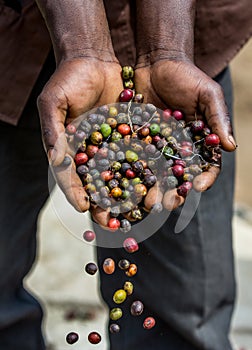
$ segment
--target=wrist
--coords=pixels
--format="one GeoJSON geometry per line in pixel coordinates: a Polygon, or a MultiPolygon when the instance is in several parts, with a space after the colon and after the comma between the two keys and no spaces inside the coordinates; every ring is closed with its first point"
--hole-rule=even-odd
{"type": "Polygon", "coordinates": [[[109,30],[103,2],[102,0],[75,0],[74,2],[67,0],[62,0],[59,2],[55,0],[36,0],[46,22],[53,44],[57,64],[61,61],[79,57],[93,57],[105,61],[116,61],[109,30]]]}
{"type": "Polygon", "coordinates": [[[175,61],[192,62],[191,57],[190,57],[184,52],[172,49],[162,48],[157,48],[153,50],[146,53],[139,54],[137,57],[136,62],[135,69],[151,66],[158,63],[158,62],[165,61],[175,61]]]}
{"type": "Polygon", "coordinates": [[[100,45],[95,43],[98,41],[94,37],[92,40],[89,36],[88,40],[86,34],[81,34],[65,33],[60,39],[56,46],[54,43],[54,49],[57,60],[57,63],[64,61],[73,59],[78,58],[91,58],[106,62],[114,62],[119,63],[114,53],[112,45],[101,38],[99,39],[100,45]]]}
{"type": "Polygon", "coordinates": [[[137,6],[137,38],[136,42],[137,56],[137,66],[142,65],[150,65],[160,60],[166,59],[169,60],[193,60],[194,52],[194,31],[195,9],[195,0],[136,0],[137,6]]]}

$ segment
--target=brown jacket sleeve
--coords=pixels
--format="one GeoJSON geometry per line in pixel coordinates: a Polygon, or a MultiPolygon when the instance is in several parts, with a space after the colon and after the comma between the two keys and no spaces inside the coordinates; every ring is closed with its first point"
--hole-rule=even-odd
{"type": "Polygon", "coordinates": [[[21,14],[9,7],[4,6],[3,1],[0,1],[0,94],[0,120],[15,125],[17,124],[26,103],[51,47],[51,42],[43,19],[35,3],[32,1],[25,0],[21,14]]]}

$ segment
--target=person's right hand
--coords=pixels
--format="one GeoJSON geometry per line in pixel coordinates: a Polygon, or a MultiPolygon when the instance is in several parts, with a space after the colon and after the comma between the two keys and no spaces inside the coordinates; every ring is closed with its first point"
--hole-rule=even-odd
{"type": "MultiPolygon", "coordinates": [[[[97,106],[116,102],[120,93],[123,88],[121,76],[121,68],[119,64],[114,62],[104,62],[97,59],[87,58],[77,58],[61,62],[53,75],[44,88],[38,99],[38,107],[41,121],[42,135],[45,148],[57,182],[65,194],[68,200],[74,207],[78,211],[83,212],[89,209],[90,205],[87,194],[76,172],[74,162],[71,155],[68,151],[65,129],[66,125],[82,114],[97,106]],[[65,167],[61,164],[67,154],[71,159],[71,165],[65,167]]],[[[103,225],[105,221],[103,212],[102,220],[98,218],[103,225]]],[[[95,219],[97,209],[93,213],[95,219]]]]}

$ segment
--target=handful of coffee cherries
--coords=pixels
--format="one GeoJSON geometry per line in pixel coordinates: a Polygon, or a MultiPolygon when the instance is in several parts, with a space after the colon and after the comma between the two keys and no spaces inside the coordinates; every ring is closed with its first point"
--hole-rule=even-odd
{"type": "Polygon", "coordinates": [[[186,123],[184,116],[181,111],[168,109],[161,111],[151,104],[143,104],[143,96],[134,92],[132,79],[134,72],[132,67],[127,66],[122,68],[122,73],[125,89],[121,92],[118,103],[102,106],[92,111],[66,127],[66,133],[69,145],[73,150],[76,170],[90,199],[91,203],[105,210],[109,208],[110,216],[107,225],[110,230],[115,230],[119,229],[126,233],[130,230],[132,221],[142,220],[143,216],[151,210],[162,211],[162,203],[154,200],[147,200],[151,195],[150,189],[158,183],[163,192],[176,188],[179,196],[186,197],[192,188],[194,178],[214,165],[219,167],[221,163],[221,157],[220,140],[200,118],[186,123]]]}

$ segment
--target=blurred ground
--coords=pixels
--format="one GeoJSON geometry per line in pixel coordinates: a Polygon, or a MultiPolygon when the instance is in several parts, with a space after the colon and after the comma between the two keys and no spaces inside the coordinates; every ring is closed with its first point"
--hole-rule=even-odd
{"type": "MultiPolygon", "coordinates": [[[[106,324],[108,312],[102,303],[98,291],[98,275],[90,276],[84,273],[84,266],[95,259],[92,245],[83,242],[77,234],[75,236],[69,233],[55,213],[53,205],[55,200],[61,204],[60,213],[65,218],[64,222],[68,222],[71,231],[76,232],[80,231],[81,224],[86,230],[89,225],[88,217],[79,222],[79,218],[71,220],[71,208],[65,203],[61,193],[57,190],[53,197],[53,201],[49,201],[42,213],[39,228],[39,245],[38,260],[26,283],[40,299],[45,309],[44,331],[51,350],[66,350],[71,347],[65,342],[65,335],[72,330],[80,333],[80,340],[70,348],[90,350],[95,347],[87,342],[87,334],[94,330],[100,332],[103,338],[101,343],[94,348],[102,350],[107,350],[106,329],[106,324]]],[[[251,177],[252,166],[250,162],[251,158],[251,149],[249,145],[249,141],[252,135],[252,120],[251,116],[252,106],[252,42],[236,57],[231,66],[234,81],[235,103],[235,125],[237,142],[239,146],[237,152],[236,211],[234,219],[234,246],[236,265],[238,289],[237,304],[234,316],[232,330],[232,339],[234,344],[252,349],[252,213],[252,192],[249,185],[251,177]]]]}
{"type": "Polygon", "coordinates": [[[252,39],[241,52],[237,56],[232,63],[231,70],[233,76],[234,98],[234,122],[236,138],[238,145],[237,152],[236,150],[237,158],[236,195],[236,201],[248,205],[252,207],[252,190],[249,185],[251,178],[251,167],[252,153],[250,143],[252,136],[252,39]]]}

